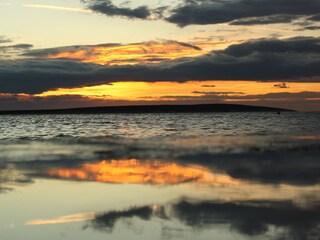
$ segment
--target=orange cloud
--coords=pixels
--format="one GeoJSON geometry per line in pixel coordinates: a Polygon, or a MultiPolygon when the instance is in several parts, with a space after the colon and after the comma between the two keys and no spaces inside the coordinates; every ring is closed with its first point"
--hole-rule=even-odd
{"type": "MultiPolygon", "coordinates": [[[[139,43],[126,45],[106,46],[94,46],[87,48],[74,51],[65,51],[58,53],[50,54],[44,57],[52,59],[62,58],[75,59],[85,62],[103,65],[124,65],[147,64],[153,64],[165,61],[186,57],[192,57],[201,55],[206,52],[199,47],[194,45],[172,41],[167,41],[159,42],[155,41],[153,42],[139,43]]],[[[206,46],[208,49],[208,44],[206,46]]]]}

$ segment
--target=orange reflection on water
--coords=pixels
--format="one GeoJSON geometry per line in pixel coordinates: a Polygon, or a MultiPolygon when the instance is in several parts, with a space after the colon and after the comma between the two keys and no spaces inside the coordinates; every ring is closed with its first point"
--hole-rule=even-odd
{"type": "Polygon", "coordinates": [[[66,223],[79,222],[87,220],[91,220],[94,219],[95,215],[93,212],[88,212],[86,213],[81,213],[63,216],[51,219],[41,219],[31,220],[26,222],[25,225],[38,225],[57,224],[66,223]]]}
{"type": "Polygon", "coordinates": [[[73,169],[53,169],[48,171],[48,175],[52,177],[58,177],[64,179],[71,179],[92,181],[114,183],[138,183],[161,184],[175,184],[188,182],[205,183],[213,183],[233,185],[237,185],[241,182],[225,175],[217,174],[213,174],[209,169],[199,166],[194,165],[190,166],[184,166],[173,163],[167,163],[159,161],[147,161],[145,162],[135,159],[129,160],[115,160],[107,161],[105,160],[98,163],[88,164],[83,164],[81,167],[73,169]]]}

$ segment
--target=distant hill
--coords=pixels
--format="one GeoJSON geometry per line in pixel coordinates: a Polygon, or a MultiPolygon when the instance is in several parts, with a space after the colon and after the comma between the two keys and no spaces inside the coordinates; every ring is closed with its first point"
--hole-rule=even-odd
{"type": "Polygon", "coordinates": [[[278,108],[255,106],[232,104],[200,104],[198,105],[154,105],[132,106],[113,106],[99,107],[77,108],[64,109],[42,110],[28,110],[6,111],[0,111],[0,114],[64,114],[84,114],[117,113],[181,113],[190,113],[213,112],[290,112],[294,111],[292,110],[278,108]]]}

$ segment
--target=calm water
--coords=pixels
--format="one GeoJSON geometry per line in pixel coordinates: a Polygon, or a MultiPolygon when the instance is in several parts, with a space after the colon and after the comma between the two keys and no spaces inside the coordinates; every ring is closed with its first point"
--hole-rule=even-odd
{"type": "Polygon", "coordinates": [[[293,239],[320,239],[320,113],[210,113],[206,114],[125,114],[103,115],[52,115],[0,116],[0,240],[45,239],[53,240],[64,239],[72,240],[103,239],[293,239]]]}

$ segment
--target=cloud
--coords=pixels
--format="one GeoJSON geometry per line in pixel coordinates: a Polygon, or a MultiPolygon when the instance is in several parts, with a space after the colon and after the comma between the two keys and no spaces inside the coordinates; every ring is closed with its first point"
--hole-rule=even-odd
{"type": "Polygon", "coordinates": [[[277,88],[289,88],[285,82],[281,82],[283,83],[275,84],[274,87],[277,88]]]}
{"type": "Polygon", "coordinates": [[[134,8],[124,7],[119,7],[113,4],[111,0],[82,0],[82,2],[86,4],[88,9],[108,16],[118,16],[127,18],[132,19],[148,19],[151,15],[152,14],[150,9],[146,6],[142,6],[134,8]]]}
{"type": "Polygon", "coordinates": [[[195,45],[188,43],[169,40],[164,40],[160,41],[154,41],[126,44],[120,44],[116,43],[92,45],[80,45],[60,47],[45,49],[37,49],[26,52],[23,56],[32,57],[37,57],[55,59],[63,58],[68,59],[78,60],[82,62],[89,62],[104,65],[149,64],[162,62],[183,57],[200,55],[204,53],[201,48],[195,45]]]}
{"type": "Polygon", "coordinates": [[[262,39],[229,46],[225,50],[215,51],[205,55],[195,57],[183,58],[152,65],[138,65],[106,66],[63,59],[43,59],[39,58],[12,60],[2,60],[0,66],[0,88],[2,93],[22,93],[35,94],[59,88],[67,88],[105,84],[122,81],[138,81],[151,82],[168,81],[183,82],[193,80],[203,81],[208,80],[232,80],[291,81],[320,82],[320,38],[303,37],[280,40],[276,39],[262,39]]]}
{"type": "Polygon", "coordinates": [[[304,0],[254,0],[250,1],[244,0],[228,0],[224,1],[206,0],[184,0],[179,4],[170,7],[165,5],[156,8],[152,8],[146,5],[134,8],[126,7],[124,5],[116,6],[112,0],[81,0],[91,11],[100,13],[111,17],[116,16],[131,19],[146,19],[150,20],[161,19],[168,22],[176,24],[181,27],[192,25],[201,25],[227,23],[234,25],[256,25],[282,23],[290,23],[296,20],[306,18],[311,21],[318,21],[319,17],[318,13],[320,6],[320,0],[309,0],[307,4],[304,0]]]}
{"type": "Polygon", "coordinates": [[[115,43],[105,43],[107,44],[87,45],[76,45],[59,47],[42,49],[37,49],[29,51],[23,54],[23,56],[32,57],[46,57],[50,55],[56,55],[62,53],[68,52],[73,53],[80,51],[85,51],[86,55],[90,55],[93,49],[98,47],[101,48],[105,48],[121,46],[121,44],[115,43]]]}
{"type": "Polygon", "coordinates": [[[23,4],[23,6],[28,8],[45,9],[54,10],[63,11],[72,12],[87,13],[91,13],[91,11],[77,8],[72,8],[57,6],[50,5],[34,4],[23,4]]]}
{"type": "Polygon", "coordinates": [[[1,46],[0,45],[0,50],[7,49],[29,49],[33,47],[33,45],[31,44],[14,44],[16,45],[1,46]]]}
{"type": "Polygon", "coordinates": [[[84,84],[97,83],[103,80],[101,73],[98,66],[92,64],[88,64],[65,60],[57,60],[30,59],[26,60],[21,60],[1,61],[0,74],[0,88],[2,92],[17,93],[39,93],[50,89],[54,89],[60,87],[69,87],[80,86],[84,84]]]}
{"type": "Polygon", "coordinates": [[[210,92],[202,91],[194,91],[191,93],[204,95],[211,96],[209,95],[217,96],[221,96],[236,95],[243,95],[244,93],[245,92],[240,92],[224,91],[219,92],[217,91],[210,92]]]}
{"type": "Polygon", "coordinates": [[[0,36],[0,44],[12,42],[12,40],[7,38],[4,36],[0,36]]]}
{"type": "MultiPolygon", "coordinates": [[[[267,100],[274,99],[276,100],[281,99],[285,99],[289,101],[293,99],[320,99],[320,92],[313,91],[307,91],[294,93],[286,92],[274,93],[260,94],[256,94],[246,95],[242,92],[218,92],[214,91],[210,92],[198,91],[192,92],[200,95],[196,96],[188,96],[189,97],[194,100],[199,99],[209,99],[207,98],[226,100],[237,100],[252,99],[267,100]]],[[[180,96],[182,95],[178,96],[164,96],[161,98],[177,98],[182,97],[180,98],[188,97],[186,96],[180,96]]],[[[278,88],[289,88],[289,87],[285,85],[277,86],[280,84],[276,84],[275,87],[278,88]]]]}
{"type": "Polygon", "coordinates": [[[274,39],[263,39],[250,41],[240,44],[232,45],[227,48],[224,52],[232,56],[237,57],[242,57],[249,56],[256,53],[262,53],[266,54],[267,53],[280,55],[278,54],[291,54],[293,55],[301,53],[312,54],[320,54],[320,38],[304,37],[297,37],[293,38],[284,40],[274,39]]]}
{"type": "Polygon", "coordinates": [[[270,15],[272,16],[261,17],[243,18],[245,19],[236,20],[230,23],[230,25],[263,25],[267,24],[284,23],[289,23],[298,18],[300,17],[289,15],[270,15]]]}
{"type": "Polygon", "coordinates": [[[239,20],[238,25],[242,22],[245,26],[249,24],[274,23],[289,22],[296,17],[307,15],[308,16],[318,14],[320,6],[320,0],[309,0],[307,3],[303,0],[254,0],[250,1],[244,0],[233,0],[225,1],[205,0],[195,1],[185,0],[183,4],[173,9],[170,16],[165,19],[169,22],[174,23],[182,27],[185,26],[195,24],[201,25],[210,24],[226,23],[239,20]],[[248,21],[242,21],[248,18],[255,18],[248,21]]]}
{"type": "Polygon", "coordinates": [[[200,47],[187,43],[175,41],[173,41],[180,45],[184,47],[188,47],[193,49],[196,50],[200,50],[198,51],[202,50],[200,47]]]}
{"type": "Polygon", "coordinates": [[[33,46],[32,44],[21,43],[23,44],[5,45],[0,45],[0,60],[3,59],[15,59],[28,50],[29,50],[34,47],[33,46]]]}

